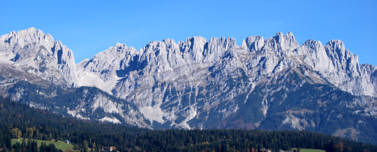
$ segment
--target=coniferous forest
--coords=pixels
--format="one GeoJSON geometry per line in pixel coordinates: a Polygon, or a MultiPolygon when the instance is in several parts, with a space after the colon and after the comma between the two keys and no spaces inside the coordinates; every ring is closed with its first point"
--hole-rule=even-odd
{"type": "Polygon", "coordinates": [[[328,151],[368,151],[370,152],[377,151],[377,146],[351,141],[344,139],[321,134],[295,131],[271,131],[249,130],[153,130],[143,129],[126,126],[102,123],[84,120],[78,120],[73,118],[60,116],[47,111],[34,109],[22,104],[17,103],[4,99],[0,99],[0,151],[61,151],[52,144],[47,144],[43,143],[39,145],[32,140],[55,140],[66,141],[74,145],[74,150],[81,151],[103,151],[110,147],[115,147],[117,151],[260,151],[264,149],[269,149],[273,151],[285,150],[289,150],[293,148],[307,148],[322,149],[328,151]],[[31,139],[20,143],[12,144],[11,139],[31,139]]]}

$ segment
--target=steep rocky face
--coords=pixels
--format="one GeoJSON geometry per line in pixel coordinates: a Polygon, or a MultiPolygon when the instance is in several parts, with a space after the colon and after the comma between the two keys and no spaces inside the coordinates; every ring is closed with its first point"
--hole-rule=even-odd
{"type": "Polygon", "coordinates": [[[367,132],[377,132],[376,127],[371,127],[377,116],[377,67],[370,65],[359,64],[357,56],[346,50],[344,43],[338,40],[329,41],[325,46],[320,41],[309,40],[299,45],[292,33],[277,33],[273,38],[264,38],[260,36],[252,36],[245,39],[240,47],[233,38],[212,38],[208,40],[202,37],[193,37],[177,43],[173,40],[153,41],[140,50],[119,43],[87,60],[75,65],[72,53],[59,42],[54,41],[52,37],[34,29],[30,29],[1,36],[0,42],[1,56],[0,91],[4,95],[40,108],[51,106],[49,109],[79,118],[127,124],[150,128],[235,128],[258,129],[290,129],[316,131],[366,141],[374,141],[376,134],[369,136],[367,132]],[[45,88],[56,84],[73,87],[71,88],[63,87],[49,93],[35,93],[33,88],[45,88]],[[31,85],[19,85],[20,80],[26,80],[31,85]],[[96,87],[106,92],[99,91],[91,87],[96,87]],[[30,71],[24,72],[24,69],[35,69],[30,71]],[[70,95],[74,98],[67,99],[70,95]]]}
{"type": "MultiPolygon", "coordinates": [[[[224,38],[217,39],[213,38],[207,42],[204,38],[198,37],[190,38],[183,42],[176,43],[172,40],[165,40],[161,42],[152,42],[139,51],[125,46],[122,48],[123,52],[129,52],[127,55],[123,54],[110,53],[118,46],[113,47],[106,51],[97,55],[92,59],[88,61],[84,61],[86,65],[80,67],[85,71],[90,71],[90,75],[101,78],[100,82],[112,84],[105,87],[97,86],[104,90],[117,94],[117,92],[122,94],[121,98],[125,98],[128,91],[124,89],[125,86],[132,87],[132,83],[138,80],[152,84],[156,81],[171,81],[183,75],[192,75],[193,71],[210,67],[227,55],[232,62],[224,71],[231,72],[232,69],[241,68],[246,72],[251,79],[258,79],[263,75],[269,75],[287,68],[290,66],[296,66],[305,65],[311,67],[311,69],[320,73],[321,77],[340,88],[355,95],[365,95],[376,96],[376,85],[371,78],[371,74],[376,70],[375,66],[371,69],[359,64],[357,56],[350,53],[341,41],[331,41],[324,46],[318,41],[310,40],[306,41],[303,45],[299,46],[292,33],[285,35],[278,33],[275,37],[264,40],[264,38],[259,36],[249,37],[244,41],[242,46],[237,46],[234,39],[224,38]],[[108,62],[112,60],[112,66],[107,68],[100,66],[104,62],[108,62]],[[97,61],[103,58],[102,62],[97,61]],[[121,82],[116,82],[121,79],[121,82]]],[[[188,76],[189,78],[198,79],[205,78],[205,76],[188,76]]]]}
{"type": "Polygon", "coordinates": [[[13,101],[24,103],[35,108],[44,109],[67,116],[72,116],[80,119],[89,120],[95,120],[119,124],[121,123],[125,125],[135,126],[147,128],[151,128],[148,121],[143,116],[135,105],[126,101],[114,97],[94,87],[65,88],[51,84],[47,86],[42,86],[23,81],[19,81],[7,89],[7,97],[13,101]]]}
{"type": "Polygon", "coordinates": [[[41,31],[34,28],[30,28],[28,29],[0,36],[0,64],[4,64],[9,66],[13,66],[20,70],[39,77],[57,84],[65,85],[70,86],[76,81],[76,67],[75,62],[72,51],[65,47],[61,42],[55,41],[51,35],[45,34],[41,31]]]}
{"type": "MultiPolygon", "coordinates": [[[[259,36],[249,37],[244,41],[242,46],[237,46],[234,39],[224,38],[213,38],[208,41],[201,37],[190,38],[183,42],[176,43],[172,40],[152,42],[139,51],[128,47],[113,47],[90,60],[85,62],[82,67],[85,71],[89,71],[104,82],[108,82],[113,87],[101,88],[118,97],[129,100],[141,107],[159,109],[163,103],[177,102],[173,99],[167,99],[165,94],[173,88],[178,92],[183,92],[188,89],[197,90],[208,87],[212,84],[220,84],[224,87],[229,79],[236,77],[245,77],[245,89],[238,85],[238,89],[253,93],[253,88],[258,84],[268,82],[270,78],[283,71],[304,66],[308,69],[303,74],[313,78],[319,83],[330,84],[355,95],[376,95],[376,84],[372,75],[376,68],[372,66],[359,65],[357,57],[349,52],[341,41],[331,41],[324,46],[319,41],[309,40],[300,46],[291,32],[286,35],[279,33],[275,36],[268,39],[259,36]],[[102,69],[102,62],[108,62],[111,57],[111,66],[102,69]],[[113,56],[116,49],[126,53],[113,56]],[[96,61],[104,58],[104,61],[96,61]],[[106,71],[101,73],[100,69],[106,71]],[[106,79],[110,75],[111,79],[106,79]]],[[[244,93],[232,88],[229,100],[233,100],[234,96],[244,93]]],[[[169,118],[176,118],[174,112],[162,110],[162,113],[166,112],[169,118]]],[[[197,93],[190,97],[196,101],[197,93]]],[[[216,90],[223,94],[226,90],[216,90]]],[[[222,103],[230,103],[216,98],[222,103]]],[[[189,109],[191,105],[187,105],[184,109],[189,109]]],[[[205,100],[210,103],[210,98],[205,100]]]]}
{"type": "Polygon", "coordinates": [[[98,54],[90,60],[88,59],[83,61],[78,64],[78,79],[76,82],[76,86],[94,86],[100,88],[105,91],[111,93],[111,91],[115,86],[117,82],[120,78],[120,76],[123,76],[126,71],[122,73],[122,69],[126,66],[131,62],[135,62],[135,56],[137,53],[136,49],[128,47],[123,44],[117,43],[116,46],[112,47],[105,51],[98,54]]]}
{"type": "Polygon", "coordinates": [[[338,40],[333,40],[329,42],[323,47],[320,42],[310,40],[304,43],[303,47],[302,47],[297,50],[303,52],[305,58],[303,64],[307,64],[311,66],[316,71],[320,72],[323,77],[336,86],[340,88],[345,91],[349,92],[355,95],[363,95],[376,96],[376,88],[377,84],[370,78],[372,73],[377,69],[374,67],[368,67],[364,65],[358,63],[358,57],[345,49],[344,43],[338,40]]]}
{"type": "Polygon", "coordinates": [[[184,75],[194,79],[200,79],[206,76],[193,76],[193,71],[210,67],[227,56],[232,63],[223,70],[229,72],[233,69],[242,68],[251,79],[258,79],[263,75],[269,75],[287,68],[291,65],[294,66],[307,65],[331,83],[344,90],[356,95],[367,95],[376,96],[376,85],[373,74],[377,69],[373,66],[359,65],[357,56],[350,53],[345,47],[344,43],[338,40],[329,41],[324,47],[319,41],[309,40],[299,45],[291,32],[286,35],[279,33],[275,36],[268,39],[258,36],[251,36],[244,40],[242,46],[237,46],[234,39],[224,38],[212,38],[207,42],[203,37],[192,37],[183,42],[176,43],[172,40],[157,41],[149,43],[146,47],[138,51],[132,47],[128,47],[123,44],[118,44],[99,54],[89,60],[85,60],[76,65],[74,61],[73,53],[59,42],[54,40],[50,35],[34,28],[24,30],[0,36],[0,49],[1,63],[10,65],[47,80],[70,86],[95,86],[109,93],[122,94],[117,96],[125,98],[127,93],[126,86],[132,87],[131,83],[138,80],[151,84],[155,81],[170,81],[184,75]]]}

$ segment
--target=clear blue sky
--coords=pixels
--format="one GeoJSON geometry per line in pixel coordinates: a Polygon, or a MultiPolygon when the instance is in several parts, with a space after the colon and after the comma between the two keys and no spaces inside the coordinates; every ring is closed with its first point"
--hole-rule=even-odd
{"type": "Polygon", "coordinates": [[[173,1],[141,0],[106,0],[100,1],[86,0],[0,0],[0,35],[11,31],[24,29],[33,26],[53,35],[55,39],[59,40],[75,52],[76,63],[85,58],[89,58],[118,42],[125,43],[138,49],[143,47],[150,41],[172,38],[178,41],[192,36],[215,37],[235,37],[239,45],[245,37],[252,35],[260,35],[271,38],[277,32],[292,32],[301,43],[308,39],[320,40],[323,44],[332,39],[339,39],[345,42],[347,48],[359,56],[360,62],[377,65],[377,51],[376,46],[377,42],[377,0],[270,0],[263,1],[219,0],[190,0],[186,1],[178,0],[173,1]]]}

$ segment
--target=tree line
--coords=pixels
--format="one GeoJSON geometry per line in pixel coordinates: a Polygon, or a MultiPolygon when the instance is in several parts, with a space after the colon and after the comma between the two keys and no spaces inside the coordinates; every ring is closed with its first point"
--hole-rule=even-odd
{"type": "Polygon", "coordinates": [[[59,151],[52,145],[44,145],[36,148],[36,142],[30,141],[11,145],[11,138],[20,138],[46,140],[57,140],[68,141],[75,145],[75,149],[79,151],[100,151],[107,147],[114,146],[119,151],[259,151],[263,149],[269,149],[274,151],[283,150],[288,150],[294,148],[309,148],[322,149],[328,151],[377,151],[377,146],[368,144],[351,141],[344,139],[321,134],[297,131],[272,131],[250,130],[179,130],[175,129],[161,130],[151,130],[112,124],[83,120],[79,120],[69,117],[65,117],[43,110],[34,109],[22,104],[10,101],[6,99],[0,99],[0,150],[5,151],[59,151]]]}

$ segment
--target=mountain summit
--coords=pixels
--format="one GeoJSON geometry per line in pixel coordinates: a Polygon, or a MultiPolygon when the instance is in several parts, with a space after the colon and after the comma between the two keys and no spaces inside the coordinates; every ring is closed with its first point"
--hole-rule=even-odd
{"type": "Polygon", "coordinates": [[[0,36],[0,59],[1,73],[0,92],[17,101],[21,101],[38,108],[44,108],[83,119],[91,119],[116,123],[121,123],[150,128],[234,128],[257,129],[294,129],[320,132],[365,141],[376,141],[377,128],[371,126],[377,117],[377,69],[374,65],[359,64],[358,57],[350,52],[342,41],[332,40],[325,45],[318,41],[308,40],[300,45],[292,33],[278,33],[271,38],[256,36],[247,37],[239,47],[233,38],[212,38],[208,40],[202,37],[193,37],[177,43],[171,39],[150,42],[140,50],[118,43],[93,57],[75,64],[73,54],[70,50],[47,34],[33,28],[0,36]]]}
{"type": "Polygon", "coordinates": [[[76,67],[74,57],[72,51],[70,50],[60,42],[55,40],[51,35],[43,33],[43,32],[32,27],[28,29],[16,32],[12,32],[8,34],[0,36],[0,63],[9,66],[13,66],[22,71],[24,71],[29,74],[34,75],[46,80],[63,85],[71,86],[76,80],[76,67]]]}

